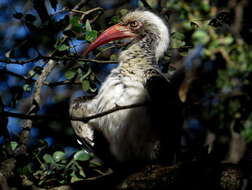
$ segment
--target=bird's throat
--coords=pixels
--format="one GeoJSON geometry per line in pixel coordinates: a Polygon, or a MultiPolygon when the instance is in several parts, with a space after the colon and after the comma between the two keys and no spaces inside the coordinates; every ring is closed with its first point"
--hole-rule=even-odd
{"type": "Polygon", "coordinates": [[[133,69],[141,69],[149,67],[156,67],[157,65],[157,59],[155,56],[155,51],[156,43],[154,39],[149,36],[145,36],[144,38],[130,46],[127,50],[122,51],[119,56],[120,65],[123,67],[129,67],[133,69]]]}

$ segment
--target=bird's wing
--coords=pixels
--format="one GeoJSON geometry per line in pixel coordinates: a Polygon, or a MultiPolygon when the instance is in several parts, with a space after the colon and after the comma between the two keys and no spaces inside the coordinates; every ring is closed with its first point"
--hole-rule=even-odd
{"type": "Polygon", "coordinates": [[[146,88],[148,92],[149,96],[149,101],[151,116],[151,121],[153,122],[153,126],[160,132],[161,139],[163,138],[164,150],[160,150],[166,152],[168,148],[171,154],[174,154],[180,141],[180,132],[182,125],[182,106],[176,89],[171,82],[167,80],[165,76],[158,71],[153,69],[151,69],[146,71],[145,75],[146,75],[146,88]]]}
{"type": "MultiPolygon", "coordinates": [[[[85,123],[81,121],[71,121],[72,126],[76,134],[78,142],[83,148],[89,152],[93,153],[104,162],[107,163],[114,160],[114,157],[110,154],[109,150],[109,146],[107,141],[96,125],[97,125],[97,120],[92,120],[87,123],[85,123]]],[[[70,105],[70,113],[71,117],[84,117],[92,115],[96,113],[96,108],[97,108],[96,104],[94,100],[94,96],[87,96],[83,97],[80,97],[74,100],[70,105]]]]}
{"type": "MultiPolygon", "coordinates": [[[[95,129],[91,122],[86,123],[79,121],[71,121],[72,126],[77,136],[78,141],[84,148],[85,149],[90,152],[93,152],[94,134],[95,129]]],[[[94,96],[85,96],[77,98],[70,104],[70,110],[69,108],[70,116],[73,117],[77,117],[79,118],[88,116],[94,113],[95,110],[94,109],[95,106],[91,106],[90,103],[93,97],[94,96]]]]}
{"type": "Polygon", "coordinates": [[[150,69],[145,72],[146,84],[146,88],[150,97],[151,102],[154,103],[155,103],[156,106],[162,106],[163,109],[164,105],[169,105],[169,107],[174,107],[178,108],[181,103],[178,94],[177,89],[174,85],[174,84],[169,81],[163,74],[158,71],[154,69],[150,69]]]}

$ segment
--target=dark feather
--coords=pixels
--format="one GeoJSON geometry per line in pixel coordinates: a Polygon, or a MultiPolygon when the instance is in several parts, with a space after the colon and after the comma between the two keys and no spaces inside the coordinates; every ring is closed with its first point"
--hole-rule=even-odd
{"type": "Polygon", "coordinates": [[[161,138],[161,145],[160,150],[161,158],[167,159],[171,161],[175,155],[175,151],[177,150],[180,143],[180,136],[182,124],[182,105],[178,96],[176,88],[161,74],[154,70],[150,70],[147,77],[146,88],[148,91],[150,100],[149,103],[152,121],[155,122],[153,125],[159,131],[161,138]]]}

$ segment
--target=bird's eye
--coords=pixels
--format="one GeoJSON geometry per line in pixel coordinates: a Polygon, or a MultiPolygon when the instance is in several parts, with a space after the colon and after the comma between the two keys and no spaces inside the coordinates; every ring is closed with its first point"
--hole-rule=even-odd
{"type": "Polygon", "coordinates": [[[133,21],[128,24],[132,27],[134,27],[138,26],[138,22],[134,21],[133,21]]]}
{"type": "Polygon", "coordinates": [[[139,26],[139,22],[135,21],[132,21],[128,23],[129,26],[133,28],[137,28],[139,26]]]}
{"type": "Polygon", "coordinates": [[[143,25],[141,22],[137,21],[131,21],[127,23],[128,26],[131,30],[136,31],[140,29],[143,25]]]}

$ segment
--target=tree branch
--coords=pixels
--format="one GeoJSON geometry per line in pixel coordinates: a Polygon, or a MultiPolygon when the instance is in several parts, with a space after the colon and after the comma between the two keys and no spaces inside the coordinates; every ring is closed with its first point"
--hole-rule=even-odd
{"type": "Polygon", "coordinates": [[[232,25],[232,30],[237,37],[239,37],[243,26],[244,9],[248,4],[249,1],[247,0],[232,0],[234,1],[229,1],[228,6],[228,8],[229,10],[234,9],[234,23],[232,25]]]}
{"type": "Polygon", "coordinates": [[[3,190],[9,190],[10,189],[8,185],[6,177],[1,173],[1,170],[0,173],[0,189],[3,190]]]}
{"type": "Polygon", "coordinates": [[[241,166],[233,164],[217,164],[213,166],[209,166],[209,162],[208,164],[201,161],[188,161],[184,163],[180,163],[173,165],[169,166],[161,165],[148,165],[142,169],[126,177],[116,188],[116,190],[129,190],[136,189],[140,190],[167,189],[192,189],[196,190],[203,189],[208,189],[206,190],[214,189],[231,190],[246,189],[248,188],[242,188],[243,184],[242,182],[244,179],[242,176],[241,166]]]}
{"type": "Polygon", "coordinates": [[[146,0],[140,0],[145,8],[152,10],[153,10],[153,9],[146,0]]]}
{"type": "MultiPolygon", "coordinates": [[[[89,122],[91,120],[102,117],[117,111],[121,110],[134,108],[138,107],[142,107],[147,105],[148,104],[144,102],[142,103],[138,103],[129,105],[121,106],[116,106],[113,108],[99,113],[84,117],[65,117],[64,116],[65,120],[79,121],[81,121],[85,123],[89,122]]],[[[19,113],[7,112],[0,112],[0,116],[9,117],[13,117],[21,119],[36,120],[49,120],[47,119],[54,120],[62,120],[62,116],[52,115],[32,115],[19,113]]]]}
{"type": "MultiPolygon", "coordinates": [[[[62,85],[69,85],[71,84],[75,85],[79,85],[83,84],[79,81],[64,80],[62,81],[51,82],[45,81],[43,84],[52,88],[53,87],[59,86],[62,85]]],[[[5,74],[10,75],[16,77],[25,81],[32,82],[34,82],[37,81],[31,78],[29,78],[25,76],[20,75],[16,73],[9,71],[5,69],[1,70],[0,69],[0,74],[5,74]]]]}
{"type": "Polygon", "coordinates": [[[15,167],[16,163],[16,160],[13,158],[9,158],[5,160],[0,164],[0,190],[8,190],[10,189],[8,185],[7,180],[8,178],[14,175],[13,171],[15,167]]]}
{"type": "Polygon", "coordinates": [[[64,81],[50,82],[45,81],[44,84],[45,85],[46,85],[52,88],[57,86],[66,85],[71,85],[69,84],[74,85],[79,85],[83,84],[79,81],[74,81],[66,80],[62,80],[64,81]]]}
{"type": "MultiPolygon", "coordinates": [[[[56,65],[56,62],[53,60],[49,60],[47,65],[46,65],[38,79],[35,83],[34,88],[34,92],[32,96],[32,102],[27,114],[31,116],[35,116],[37,112],[40,108],[41,104],[41,92],[44,82],[49,74],[51,73],[53,69],[56,65]]],[[[20,138],[20,144],[16,150],[15,154],[17,155],[24,154],[27,152],[27,145],[29,137],[30,130],[32,127],[32,120],[28,119],[26,119],[23,125],[23,130],[21,131],[20,138]]]]}
{"type": "Polygon", "coordinates": [[[79,13],[83,15],[87,15],[96,11],[102,11],[104,10],[100,7],[97,7],[86,11],[84,11],[73,9],[72,9],[67,10],[75,13],[79,13]]]}
{"type": "Polygon", "coordinates": [[[39,56],[29,59],[25,60],[20,60],[6,59],[0,59],[0,63],[1,62],[9,64],[16,64],[23,65],[27,63],[35,62],[43,58],[39,55],[39,56]]]}
{"type": "Polygon", "coordinates": [[[118,64],[118,61],[106,60],[102,60],[88,59],[77,56],[66,57],[50,56],[49,57],[43,56],[43,59],[52,59],[56,61],[82,61],[93,63],[108,64],[118,64]]]}
{"type": "Polygon", "coordinates": [[[0,69],[0,74],[5,74],[13,76],[26,81],[26,80],[30,80],[28,78],[22,75],[20,75],[16,73],[9,71],[6,69],[0,69]]]}
{"type": "Polygon", "coordinates": [[[103,60],[87,59],[77,56],[66,57],[50,56],[45,56],[39,55],[35,57],[30,59],[25,60],[21,60],[5,59],[0,59],[0,63],[1,62],[9,64],[16,64],[23,65],[27,63],[34,62],[41,60],[47,60],[64,61],[83,61],[92,63],[105,64],[118,64],[118,61],[107,60],[103,60]]]}
{"type": "Polygon", "coordinates": [[[85,123],[89,122],[90,120],[105,116],[106,115],[107,115],[120,110],[129,109],[133,108],[146,106],[148,104],[145,102],[141,103],[139,103],[128,105],[122,106],[118,106],[118,105],[111,109],[95,114],[85,117],[71,117],[71,120],[76,121],[81,121],[85,123]]]}

